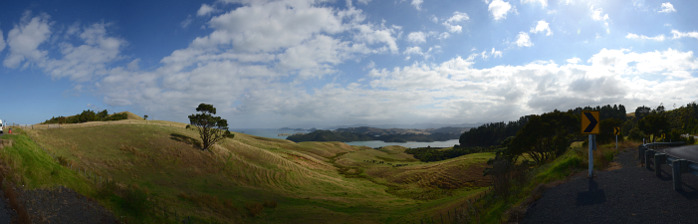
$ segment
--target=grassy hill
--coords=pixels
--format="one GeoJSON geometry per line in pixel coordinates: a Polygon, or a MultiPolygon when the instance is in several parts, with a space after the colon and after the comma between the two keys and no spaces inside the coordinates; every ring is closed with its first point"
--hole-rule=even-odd
{"type": "Polygon", "coordinates": [[[122,111],[124,112],[119,112],[114,114],[125,114],[127,115],[127,119],[142,120],[143,120],[143,117],[140,116],[128,111],[122,111]]]}
{"type": "Polygon", "coordinates": [[[96,200],[129,222],[157,223],[176,222],[186,219],[196,222],[235,223],[389,223],[417,222],[424,217],[432,217],[453,208],[489,186],[489,179],[482,176],[486,160],[494,156],[490,153],[473,154],[439,162],[425,163],[416,160],[401,147],[385,147],[379,150],[336,142],[294,142],[235,133],[235,139],[226,139],[209,151],[201,151],[196,145],[198,137],[195,131],[184,129],[185,124],[161,121],[126,120],[109,122],[93,122],[63,126],[71,128],[38,128],[19,130],[14,134],[1,137],[15,141],[13,146],[4,148],[0,154],[15,183],[25,184],[29,188],[50,188],[60,185],[69,187],[96,200]]]}

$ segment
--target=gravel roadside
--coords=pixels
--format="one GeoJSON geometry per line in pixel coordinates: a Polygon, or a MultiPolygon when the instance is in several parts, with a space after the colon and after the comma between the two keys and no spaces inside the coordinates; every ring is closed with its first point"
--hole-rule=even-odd
{"type": "Polygon", "coordinates": [[[598,171],[593,179],[589,179],[584,176],[575,178],[567,182],[546,190],[540,199],[530,205],[522,223],[695,223],[698,219],[698,177],[688,173],[682,175],[684,192],[677,192],[673,190],[670,169],[667,165],[662,165],[662,177],[656,177],[654,170],[648,170],[640,166],[637,158],[637,149],[628,149],[623,152],[619,153],[616,160],[622,167],[616,170],[608,171],[598,171]]]}
{"type": "Polygon", "coordinates": [[[11,222],[15,216],[16,218],[16,213],[14,209],[12,209],[7,200],[4,193],[0,189],[0,223],[11,223],[11,222]]]}
{"type": "Polygon", "coordinates": [[[118,223],[114,216],[110,212],[93,200],[79,194],[71,189],[63,187],[49,190],[43,189],[29,190],[27,191],[21,190],[18,200],[22,202],[30,218],[32,223],[118,223]]]}

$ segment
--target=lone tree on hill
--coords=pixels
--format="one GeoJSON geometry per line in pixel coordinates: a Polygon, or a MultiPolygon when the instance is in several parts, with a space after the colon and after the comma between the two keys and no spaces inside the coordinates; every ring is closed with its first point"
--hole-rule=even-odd
{"type": "Polygon", "coordinates": [[[219,116],[212,116],[216,114],[216,108],[212,106],[214,105],[202,103],[196,108],[196,111],[201,113],[193,114],[188,116],[191,125],[195,127],[198,131],[202,140],[202,150],[205,150],[217,142],[226,137],[229,132],[228,129],[228,124],[226,119],[223,119],[219,116]]]}

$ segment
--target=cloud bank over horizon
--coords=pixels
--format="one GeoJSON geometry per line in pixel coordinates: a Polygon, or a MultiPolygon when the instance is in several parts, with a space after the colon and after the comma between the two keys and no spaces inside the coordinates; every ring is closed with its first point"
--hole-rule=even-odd
{"type": "MultiPolygon", "coordinates": [[[[661,103],[671,109],[698,100],[698,60],[693,52],[698,45],[697,25],[679,22],[696,17],[687,10],[694,2],[669,2],[652,5],[644,1],[633,1],[632,6],[623,1],[490,1],[441,4],[425,1],[324,1],[314,0],[272,1],[220,0],[182,8],[179,21],[172,21],[171,30],[150,34],[132,31],[118,19],[69,19],[59,11],[27,9],[11,21],[0,21],[0,57],[2,78],[20,83],[29,78],[47,79],[43,83],[67,92],[60,100],[94,104],[148,114],[151,118],[186,122],[186,118],[200,102],[212,103],[233,128],[324,127],[358,124],[414,124],[418,123],[467,124],[514,120],[521,116],[590,105],[623,104],[630,111],[641,105],[656,107],[661,103]],[[172,38],[145,46],[147,38],[162,38],[172,38]],[[622,10],[631,6],[632,14],[622,10]]],[[[122,9],[114,14],[146,19],[148,15],[122,9]]],[[[50,117],[19,117],[15,120],[41,121],[50,117]]],[[[138,19],[135,24],[148,24],[138,19]]],[[[151,11],[156,15],[167,11],[151,11]]]]}

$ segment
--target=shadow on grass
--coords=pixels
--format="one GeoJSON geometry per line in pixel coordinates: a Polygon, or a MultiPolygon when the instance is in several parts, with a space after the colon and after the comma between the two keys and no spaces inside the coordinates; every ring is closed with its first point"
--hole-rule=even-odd
{"type": "Polygon", "coordinates": [[[173,140],[181,142],[192,145],[193,146],[198,149],[201,149],[201,143],[199,140],[192,138],[191,137],[175,133],[171,133],[170,138],[173,140]]]}

